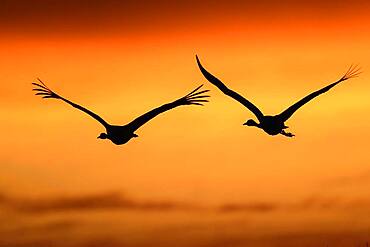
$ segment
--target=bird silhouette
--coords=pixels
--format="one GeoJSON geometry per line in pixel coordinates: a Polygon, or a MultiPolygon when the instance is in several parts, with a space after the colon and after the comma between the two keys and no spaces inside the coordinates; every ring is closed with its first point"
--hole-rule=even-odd
{"type": "Polygon", "coordinates": [[[336,85],[341,82],[357,76],[361,73],[360,68],[351,65],[347,72],[337,81],[327,86],[308,95],[297,102],[284,111],[277,115],[271,116],[263,114],[261,110],[248,100],[236,92],[228,88],[221,81],[206,70],[202,65],[199,59],[196,55],[196,60],[200,70],[205,78],[211,83],[217,87],[225,94],[236,100],[250,110],[258,119],[259,123],[252,119],[250,119],[242,125],[252,126],[257,127],[263,130],[270,135],[276,135],[281,134],[288,137],[292,137],[295,135],[284,130],[288,128],[285,123],[298,109],[308,102],[321,94],[323,94],[336,85]]]}
{"type": "Polygon", "coordinates": [[[59,95],[54,92],[49,88],[38,78],[39,83],[32,83],[35,87],[32,91],[36,91],[35,95],[39,95],[43,98],[50,98],[59,99],[82,111],[86,113],[95,119],[105,127],[106,133],[102,133],[97,137],[100,139],[108,139],[117,145],[126,144],[131,138],[139,136],[134,132],[138,129],[143,125],[155,117],[159,114],[167,111],[176,107],[184,105],[204,105],[202,104],[209,101],[205,98],[210,97],[210,96],[203,94],[210,90],[199,90],[204,85],[201,85],[183,97],[176,100],[170,103],[165,104],[146,113],[138,117],[131,122],[125,125],[121,126],[108,124],[105,120],[98,115],[87,109],[59,95]]]}

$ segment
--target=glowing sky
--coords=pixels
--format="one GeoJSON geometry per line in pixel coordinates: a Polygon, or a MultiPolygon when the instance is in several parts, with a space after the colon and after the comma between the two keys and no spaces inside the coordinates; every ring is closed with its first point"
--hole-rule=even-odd
{"type": "Polygon", "coordinates": [[[1,244],[9,246],[28,246],[32,243],[52,243],[56,246],[65,246],[61,240],[68,235],[69,246],[145,246],[159,236],[157,246],[173,246],[177,238],[192,242],[192,246],[251,246],[305,246],[314,243],[334,243],[338,246],[354,245],[366,240],[370,227],[369,211],[370,159],[368,154],[370,133],[370,86],[368,76],[370,31],[369,4],[365,2],[348,3],[332,1],[303,3],[263,1],[258,4],[246,1],[188,3],[117,1],[3,1],[0,10],[0,70],[1,74],[0,107],[2,134],[0,161],[0,217],[5,224],[0,226],[1,244]],[[110,123],[125,124],[146,111],[184,95],[200,84],[211,90],[211,102],[203,107],[184,106],[159,116],[137,131],[138,137],[122,147],[95,138],[104,130],[93,119],[57,100],[42,100],[31,93],[31,84],[38,76],[59,94],[96,112],[110,123]],[[278,113],[308,93],[340,78],[352,62],[360,64],[364,72],[360,77],[345,82],[303,107],[286,123],[296,136],[293,140],[282,136],[271,137],[259,130],[241,125],[253,115],[241,105],[225,96],[203,78],[195,63],[195,53],[207,69],[260,107],[267,114],[278,113]],[[17,231],[30,232],[24,239],[16,239],[17,231]],[[251,234],[245,237],[240,225],[251,234]],[[121,232],[133,237],[122,238],[121,232]],[[47,232],[49,237],[40,237],[47,232]]]}

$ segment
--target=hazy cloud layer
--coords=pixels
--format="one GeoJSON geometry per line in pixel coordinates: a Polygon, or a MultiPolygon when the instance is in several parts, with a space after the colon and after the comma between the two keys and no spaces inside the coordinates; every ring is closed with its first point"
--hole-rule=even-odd
{"type": "MultiPolygon", "coordinates": [[[[205,238],[199,238],[199,236],[195,236],[184,241],[177,241],[175,237],[169,233],[159,233],[157,237],[153,239],[148,238],[139,242],[129,241],[119,237],[102,237],[90,236],[88,239],[76,241],[65,241],[55,240],[50,236],[44,240],[16,241],[16,243],[8,242],[0,239],[0,245],[8,247],[32,247],[39,246],[62,247],[145,247],[149,246],[164,247],[186,247],[190,246],[195,247],[243,247],[247,246],[260,247],[302,247],[325,246],[346,247],[351,246],[366,247],[366,243],[369,238],[368,232],[364,231],[360,232],[335,232],[337,233],[323,231],[319,233],[292,233],[276,235],[272,235],[268,234],[262,237],[252,237],[247,234],[238,233],[236,234],[226,235],[219,230],[213,230],[213,234],[205,238]]],[[[231,232],[239,227],[235,224],[229,231],[231,232]]]]}
{"type": "Polygon", "coordinates": [[[329,210],[345,210],[350,212],[352,210],[362,210],[366,211],[366,212],[370,210],[370,198],[347,198],[319,196],[312,196],[294,203],[289,204],[287,203],[279,202],[273,203],[275,202],[248,203],[244,204],[241,203],[237,204],[225,204],[219,207],[219,211],[224,213],[239,212],[245,212],[266,213],[280,211],[292,211],[315,210],[322,210],[320,211],[329,210]]]}
{"type": "MultiPolygon", "coordinates": [[[[324,212],[336,210],[366,210],[370,209],[370,202],[367,198],[349,199],[334,197],[313,196],[291,204],[280,202],[227,203],[213,207],[202,207],[195,204],[170,201],[154,201],[136,200],[115,192],[91,195],[69,196],[47,198],[23,198],[19,196],[0,194],[0,207],[14,210],[21,222],[8,229],[6,220],[0,226],[0,246],[15,247],[47,246],[54,247],[142,247],[146,246],[167,247],[171,246],[216,247],[231,246],[235,247],[248,246],[260,247],[321,246],[364,246],[369,236],[368,232],[360,229],[355,229],[350,225],[346,226],[348,231],[324,229],[308,230],[302,225],[298,232],[290,231],[278,233],[270,230],[263,234],[249,231],[259,229],[265,231],[264,226],[254,226],[255,221],[251,221],[251,217],[229,217],[233,220],[221,221],[217,219],[213,221],[203,220],[202,214],[224,219],[227,214],[237,213],[264,214],[270,219],[269,213],[280,212],[299,212],[303,214],[308,210],[318,210],[324,212]],[[119,210],[136,210],[151,212],[149,219],[142,221],[142,214],[114,214],[107,218],[105,214],[93,214],[102,210],[106,211],[119,210]],[[163,214],[156,214],[156,212],[168,212],[177,210],[186,214],[189,219],[181,219],[175,224],[170,220],[162,218],[163,214]],[[77,214],[62,214],[71,211],[77,212],[77,214]],[[150,219],[154,214],[157,220],[150,219]],[[218,216],[214,216],[214,212],[218,212],[218,216]]],[[[368,215],[363,211],[360,215],[368,215]]],[[[173,216],[178,214],[169,214],[173,216]]]]}
{"type": "Polygon", "coordinates": [[[98,210],[109,209],[113,210],[118,209],[143,210],[162,210],[166,211],[171,210],[190,209],[193,207],[186,204],[168,201],[137,201],[125,197],[119,193],[112,192],[114,193],[109,193],[90,195],[57,197],[51,198],[24,198],[0,195],[0,205],[2,205],[17,211],[31,213],[44,213],[62,211],[81,210],[79,211],[90,210],[98,210]]]}
{"type": "Polygon", "coordinates": [[[277,203],[268,203],[264,202],[266,203],[259,203],[239,204],[235,204],[231,203],[229,204],[225,204],[219,207],[219,211],[224,213],[231,212],[245,211],[248,212],[265,213],[279,210],[281,209],[281,205],[277,203]]]}
{"type": "Polygon", "coordinates": [[[271,202],[258,202],[236,203],[225,203],[215,207],[207,207],[191,203],[178,202],[169,200],[165,201],[154,201],[136,200],[115,192],[89,195],[69,196],[38,198],[24,198],[16,196],[8,196],[4,194],[0,194],[0,205],[19,212],[28,213],[48,213],[68,211],[105,210],[132,210],[155,211],[188,210],[205,210],[216,211],[220,213],[245,212],[254,213],[266,213],[280,211],[325,210],[349,210],[353,209],[360,210],[368,210],[370,207],[370,199],[366,198],[346,198],[322,196],[312,196],[296,202],[297,203],[271,202]]]}

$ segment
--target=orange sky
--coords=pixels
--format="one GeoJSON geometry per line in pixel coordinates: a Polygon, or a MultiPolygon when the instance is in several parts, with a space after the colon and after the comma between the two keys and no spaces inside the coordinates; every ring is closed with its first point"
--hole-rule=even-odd
{"type": "Polygon", "coordinates": [[[353,245],[369,239],[370,221],[367,217],[369,205],[370,173],[368,150],[370,134],[370,88],[367,77],[370,53],[370,33],[369,4],[362,2],[348,4],[328,1],[324,4],[263,1],[259,4],[233,1],[215,4],[206,1],[201,4],[181,3],[177,4],[141,2],[95,1],[4,1],[0,14],[0,68],[2,79],[0,94],[0,110],[2,134],[0,162],[0,222],[12,221],[12,225],[0,224],[1,245],[12,246],[52,243],[61,247],[60,239],[68,235],[70,246],[123,246],[145,246],[153,240],[153,230],[160,236],[156,246],[171,246],[178,239],[187,239],[192,246],[223,246],[225,242],[235,246],[305,246],[310,243],[334,243],[338,246],[353,245]],[[137,131],[140,137],[121,147],[95,138],[103,130],[98,123],[64,103],[33,96],[30,83],[37,77],[43,79],[52,89],[71,100],[92,110],[113,124],[125,124],[137,116],[157,106],[180,97],[201,83],[211,90],[211,102],[204,107],[181,107],[159,116],[137,131]],[[202,77],[195,63],[195,54],[199,55],[204,66],[230,86],[259,106],[268,114],[276,114],[308,93],[338,79],[352,62],[360,64],[364,72],[359,78],[347,81],[302,108],[287,123],[297,138],[271,137],[258,130],[241,125],[253,115],[242,106],[222,94],[202,77]],[[15,240],[16,232],[29,230],[24,239],[15,240]],[[94,200],[106,202],[97,206],[88,198],[95,195],[103,195],[94,200]],[[164,202],[174,204],[172,209],[158,207],[164,202]],[[134,237],[125,240],[120,237],[121,231],[134,237]],[[239,224],[252,235],[244,236],[239,224]],[[231,208],[232,213],[224,212],[221,208],[231,208]],[[32,201],[42,197],[40,204],[32,201]],[[130,227],[124,227],[126,221],[131,222],[130,227]],[[40,237],[46,232],[50,238],[40,237]],[[90,240],[89,234],[98,237],[90,240]],[[102,231],[102,226],[112,231],[102,231]],[[214,230],[206,230],[212,225],[214,230]]]}

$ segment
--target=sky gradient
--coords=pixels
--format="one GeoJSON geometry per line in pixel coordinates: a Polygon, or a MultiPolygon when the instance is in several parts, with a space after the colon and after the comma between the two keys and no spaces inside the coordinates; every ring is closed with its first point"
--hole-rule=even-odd
{"type": "Polygon", "coordinates": [[[258,4],[245,1],[187,3],[116,1],[31,1],[3,1],[0,10],[0,68],[2,79],[0,94],[0,110],[2,133],[0,161],[0,246],[124,246],[198,246],[356,246],[369,240],[370,220],[369,216],[370,160],[368,153],[370,133],[370,86],[368,77],[370,32],[369,3],[358,1],[351,3],[330,1],[305,3],[263,1],[258,4]],[[152,120],[137,131],[138,137],[122,147],[95,138],[104,130],[95,120],[65,104],[54,100],[42,100],[32,94],[31,84],[38,76],[61,95],[98,113],[107,121],[114,124],[124,124],[147,111],[184,95],[200,84],[211,91],[211,102],[204,107],[186,106],[174,109],[152,120]],[[345,82],[301,108],[287,123],[296,137],[291,139],[280,136],[271,137],[259,130],[241,125],[253,115],[238,103],[225,96],[203,78],[196,65],[195,54],[199,56],[205,68],[260,107],[266,115],[278,113],[307,94],[340,78],[352,63],[360,64],[364,72],[360,77],[345,82]]]}

